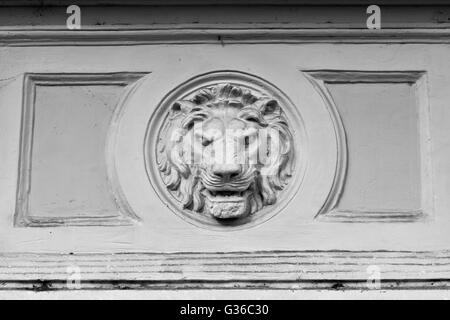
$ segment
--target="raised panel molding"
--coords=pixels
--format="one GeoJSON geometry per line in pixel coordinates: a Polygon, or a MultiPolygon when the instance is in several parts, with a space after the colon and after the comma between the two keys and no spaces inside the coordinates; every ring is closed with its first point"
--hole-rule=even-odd
{"type": "MultiPolygon", "coordinates": [[[[118,73],[94,73],[90,74],[74,73],[30,73],[24,75],[22,117],[20,147],[19,171],[16,201],[16,209],[14,217],[14,225],[22,227],[46,227],[67,225],[82,226],[102,226],[129,225],[140,219],[132,211],[122,193],[119,185],[114,184],[113,171],[107,161],[106,151],[104,160],[108,173],[108,182],[111,193],[118,210],[109,214],[98,215],[87,212],[82,216],[66,216],[62,214],[49,216],[41,215],[34,216],[30,215],[30,196],[32,173],[32,158],[35,121],[36,86],[50,87],[63,86],[114,86],[125,87],[134,83],[148,73],[144,72],[120,72],[118,73]]],[[[104,149],[107,150],[107,142],[104,149]]]]}
{"type": "Polygon", "coordinates": [[[324,221],[347,222],[410,222],[432,217],[433,209],[433,203],[431,173],[431,141],[429,127],[429,110],[426,71],[378,71],[346,70],[302,70],[314,87],[319,93],[328,107],[335,126],[336,134],[338,138],[339,154],[335,179],[329,195],[317,218],[324,221]],[[393,210],[379,209],[375,210],[353,209],[340,209],[338,205],[343,193],[348,172],[348,147],[347,134],[337,107],[327,84],[407,84],[412,86],[415,96],[415,101],[418,114],[418,130],[420,151],[420,196],[421,208],[417,210],[409,210],[400,208],[393,210]]]}

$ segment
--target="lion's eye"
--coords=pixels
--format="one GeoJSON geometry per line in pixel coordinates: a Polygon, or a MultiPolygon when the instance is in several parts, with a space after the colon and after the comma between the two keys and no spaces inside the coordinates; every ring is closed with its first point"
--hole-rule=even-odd
{"type": "Polygon", "coordinates": [[[212,140],[208,139],[207,139],[204,137],[202,137],[202,145],[206,147],[207,146],[211,144],[212,142],[212,140]]]}
{"type": "Polygon", "coordinates": [[[250,122],[258,123],[260,121],[255,117],[248,117],[246,120],[250,122]]]}

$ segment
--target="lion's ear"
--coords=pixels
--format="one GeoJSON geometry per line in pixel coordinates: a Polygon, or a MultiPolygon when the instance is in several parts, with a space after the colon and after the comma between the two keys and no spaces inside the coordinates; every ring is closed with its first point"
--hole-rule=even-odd
{"type": "Polygon", "coordinates": [[[186,100],[179,100],[181,101],[176,101],[172,106],[172,112],[173,114],[177,114],[180,113],[185,114],[189,113],[196,104],[190,101],[186,100]]]}
{"type": "Polygon", "coordinates": [[[271,99],[263,102],[260,108],[260,112],[261,112],[263,116],[273,114],[279,115],[281,111],[281,109],[277,101],[273,99],[271,99]]]}

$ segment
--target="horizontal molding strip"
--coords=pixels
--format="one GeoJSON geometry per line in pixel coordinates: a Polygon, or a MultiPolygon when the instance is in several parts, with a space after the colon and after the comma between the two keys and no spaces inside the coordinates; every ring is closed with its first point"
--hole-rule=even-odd
{"type": "MultiPolygon", "coordinates": [[[[210,0],[130,0],[126,1],[120,0],[79,0],[75,3],[80,6],[98,6],[102,5],[109,6],[132,6],[136,5],[143,6],[170,6],[177,5],[190,6],[213,5],[274,5],[278,6],[289,5],[330,5],[335,6],[358,5],[372,5],[372,0],[342,0],[338,2],[334,0],[214,0],[213,2],[210,0]]],[[[0,6],[68,6],[74,3],[72,0],[0,0],[0,6]]],[[[447,0],[430,0],[426,1],[422,0],[378,0],[376,5],[416,5],[423,6],[448,4],[447,0]]]]}
{"type": "Polygon", "coordinates": [[[0,46],[58,46],[83,45],[87,46],[104,45],[133,45],[156,44],[201,44],[205,43],[222,45],[231,44],[285,43],[351,43],[356,44],[379,43],[450,43],[450,28],[414,29],[383,29],[379,30],[357,29],[303,29],[281,28],[276,26],[264,28],[179,28],[175,27],[142,29],[116,28],[73,30],[51,28],[47,29],[0,29],[0,46]]]}
{"type": "MultiPolygon", "coordinates": [[[[75,3],[80,6],[97,6],[101,5],[112,6],[132,6],[130,5],[165,6],[179,5],[188,6],[211,5],[274,5],[278,6],[289,5],[330,5],[335,6],[358,5],[372,5],[372,0],[343,0],[339,1],[331,0],[213,0],[215,1],[207,0],[130,0],[126,1],[120,0],[79,0],[75,3]]],[[[0,0],[0,6],[67,6],[73,4],[73,0],[0,0]]],[[[427,1],[421,0],[377,0],[376,5],[402,5],[406,6],[415,5],[425,6],[434,5],[443,5],[448,4],[448,0],[431,0],[427,1]]]]}
{"type": "Polygon", "coordinates": [[[359,83],[406,83],[413,84],[420,80],[420,78],[426,74],[426,71],[389,71],[377,70],[373,71],[359,70],[307,70],[303,69],[301,71],[306,73],[316,79],[321,80],[328,84],[329,83],[337,84],[342,83],[346,84],[359,83]]]}
{"type": "Polygon", "coordinates": [[[382,222],[386,223],[395,222],[413,222],[425,219],[426,213],[420,210],[410,210],[412,211],[404,210],[387,210],[383,211],[379,210],[368,211],[358,210],[332,210],[331,212],[324,214],[320,216],[320,220],[323,221],[355,223],[362,222],[382,222]]]}
{"type": "Polygon", "coordinates": [[[125,288],[129,286],[133,288],[156,289],[167,288],[172,289],[197,288],[257,288],[288,289],[309,288],[313,289],[358,288],[365,289],[368,276],[367,267],[375,265],[380,269],[381,283],[388,288],[449,288],[450,276],[450,251],[427,252],[397,251],[263,251],[259,252],[195,253],[147,253],[79,254],[21,253],[0,254],[0,289],[63,289],[73,267],[79,268],[82,289],[125,288]]]}

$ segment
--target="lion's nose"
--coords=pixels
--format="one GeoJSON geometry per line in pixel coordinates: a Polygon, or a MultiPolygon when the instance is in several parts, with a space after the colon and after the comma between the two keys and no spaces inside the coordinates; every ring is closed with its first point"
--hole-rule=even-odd
{"type": "Polygon", "coordinates": [[[223,180],[228,181],[233,179],[237,177],[241,172],[241,166],[238,164],[217,164],[213,166],[212,170],[213,174],[219,177],[223,180]]]}

